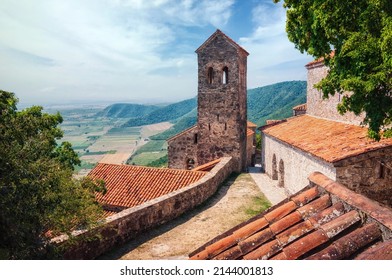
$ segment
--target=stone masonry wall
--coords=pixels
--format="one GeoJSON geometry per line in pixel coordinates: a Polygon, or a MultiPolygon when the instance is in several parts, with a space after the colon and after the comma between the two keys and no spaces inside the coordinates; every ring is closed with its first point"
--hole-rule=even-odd
{"type": "Polygon", "coordinates": [[[79,234],[77,238],[76,242],[68,243],[65,237],[60,246],[65,246],[68,248],[64,255],[64,259],[93,259],[101,255],[114,247],[122,244],[141,234],[147,230],[171,220],[199,205],[214,194],[218,188],[233,171],[235,162],[231,157],[225,157],[206,175],[198,181],[180,190],[176,191],[133,208],[130,208],[107,218],[105,223],[101,226],[93,230],[79,234]]]}
{"type": "Polygon", "coordinates": [[[246,133],[247,121],[246,68],[247,54],[239,50],[222,35],[218,35],[202,49],[198,51],[198,129],[200,135],[198,145],[198,163],[203,164],[224,156],[232,156],[238,164],[237,171],[245,170],[246,166],[246,133]],[[224,81],[224,76],[226,76],[226,81],[224,81]]]}
{"type": "Polygon", "coordinates": [[[281,184],[289,195],[295,193],[308,185],[308,177],[310,173],[317,171],[321,172],[333,179],[336,179],[336,172],[333,166],[306,153],[298,149],[292,147],[283,142],[262,133],[262,167],[267,175],[273,179],[273,170],[275,170],[277,174],[276,183],[277,185],[281,184]],[[273,160],[274,154],[276,159],[276,163],[274,167],[273,160]]]}
{"type": "MultiPolygon", "coordinates": [[[[318,64],[313,64],[307,67],[308,71],[307,84],[307,114],[317,117],[328,119],[359,125],[364,117],[363,115],[357,116],[350,112],[348,112],[344,115],[340,115],[337,110],[337,106],[340,102],[342,95],[337,93],[333,96],[331,96],[327,99],[323,99],[322,92],[314,88],[314,84],[318,83],[323,78],[327,75],[328,71],[328,67],[324,66],[323,63],[316,63],[318,64]]],[[[343,94],[349,94],[348,92],[343,94]]]]}
{"type": "Polygon", "coordinates": [[[389,147],[364,154],[335,163],[336,173],[336,180],[354,191],[386,205],[392,208],[392,147],[389,147]]]}
{"type": "Polygon", "coordinates": [[[196,126],[193,127],[183,132],[168,140],[168,167],[178,169],[188,169],[188,163],[187,165],[188,160],[193,160],[195,168],[198,164],[197,157],[197,144],[198,138],[198,130],[196,126]]]}

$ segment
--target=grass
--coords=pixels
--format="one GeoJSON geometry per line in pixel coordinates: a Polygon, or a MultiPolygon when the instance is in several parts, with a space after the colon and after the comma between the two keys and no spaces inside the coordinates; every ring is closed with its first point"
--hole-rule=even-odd
{"type": "Polygon", "coordinates": [[[128,162],[128,164],[131,164],[145,166],[149,165],[150,163],[159,159],[163,157],[167,154],[166,151],[163,151],[159,152],[146,152],[142,153],[132,156],[128,162]]]}
{"type": "Polygon", "coordinates": [[[128,127],[122,128],[118,127],[114,127],[110,129],[107,134],[109,136],[126,135],[138,135],[138,137],[141,133],[141,128],[139,127],[128,127]]]}
{"type": "Polygon", "coordinates": [[[99,151],[89,152],[87,149],[86,153],[83,154],[86,155],[99,155],[110,154],[114,154],[118,151],[115,150],[105,151],[99,151]]]}
{"type": "Polygon", "coordinates": [[[82,160],[80,166],[74,166],[75,169],[74,172],[77,173],[81,170],[84,169],[93,169],[96,165],[96,163],[93,163],[85,161],[82,160]]]}
{"type": "MultiPolygon", "coordinates": [[[[141,154],[144,153],[159,152],[168,150],[167,149],[167,142],[164,140],[152,140],[147,143],[139,148],[136,152],[135,155],[141,154]]],[[[141,141],[143,141],[142,139],[141,141]]]]}
{"type": "Polygon", "coordinates": [[[270,201],[263,195],[259,197],[255,197],[252,199],[252,203],[247,206],[245,210],[245,213],[250,217],[252,217],[258,214],[271,207],[271,205],[270,201]]]}

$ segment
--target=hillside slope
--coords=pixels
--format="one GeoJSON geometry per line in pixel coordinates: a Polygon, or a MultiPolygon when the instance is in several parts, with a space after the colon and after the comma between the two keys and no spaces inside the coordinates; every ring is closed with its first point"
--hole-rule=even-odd
{"type": "Polygon", "coordinates": [[[159,108],[158,106],[150,105],[133,104],[123,103],[118,103],[116,104],[112,104],[96,114],[97,117],[118,118],[134,118],[142,116],[145,116],[159,108]]]}
{"type": "MultiPolygon", "coordinates": [[[[264,125],[267,119],[282,119],[292,116],[292,107],[306,102],[306,81],[289,81],[248,90],[248,119],[259,126],[264,125]]],[[[166,131],[151,137],[151,139],[158,140],[162,140],[167,139],[188,128],[196,124],[197,120],[197,109],[195,104],[195,108],[187,114],[171,122],[175,123],[173,127],[166,131]]]]}
{"type": "Polygon", "coordinates": [[[168,121],[173,121],[179,118],[192,111],[197,106],[197,102],[196,98],[192,98],[165,106],[157,109],[145,116],[134,118],[132,118],[123,125],[123,127],[129,127],[146,125],[156,123],[168,121]]]}
{"type": "Polygon", "coordinates": [[[283,119],[292,116],[292,108],[295,106],[306,102],[306,89],[307,85],[306,81],[292,81],[288,82],[283,82],[271,85],[248,90],[248,119],[259,126],[264,125],[267,119],[283,119]]]}

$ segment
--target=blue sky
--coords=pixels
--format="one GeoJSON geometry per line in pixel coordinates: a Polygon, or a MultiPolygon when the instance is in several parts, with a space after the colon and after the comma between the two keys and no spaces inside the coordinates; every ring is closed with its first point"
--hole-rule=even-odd
{"type": "Polygon", "coordinates": [[[0,89],[15,92],[21,103],[49,104],[93,101],[118,102],[172,102],[192,97],[197,94],[197,57],[194,51],[218,28],[238,43],[250,53],[248,60],[248,89],[283,81],[307,79],[304,65],[313,58],[299,52],[288,40],[285,31],[285,11],[280,4],[274,4],[272,0],[69,0],[0,0],[0,89]]]}

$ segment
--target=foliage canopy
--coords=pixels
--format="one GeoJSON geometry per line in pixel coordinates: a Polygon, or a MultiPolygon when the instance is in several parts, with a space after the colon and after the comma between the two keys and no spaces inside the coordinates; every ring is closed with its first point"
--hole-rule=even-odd
{"type": "Polygon", "coordinates": [[[94,191],[104,191],[103,184],[86,179],[78,180],[72,178],[73,166],[80,163],[77,155],[73,150],[70,143],[64,141],[60,146],[56,142],[64,135],[58,125],[63,121],[59,113],[53,115],[44,113],[42,107],[36,106],[19,111],[16,106],[18,101],[12,93],[0,90],[0,203],[1,207],[0,216],[0,259],[21,259],[44,258],[48,257],[48,251],[51,247],[48,242],[51,236],[61,233],[68,233],[72,230],[92,225],[102,217],[102,210],[95,200],[94,191]]]}
{"type": "MultiPolygon", "coordinates": [[[[369,136],[377,140],[383,137],[392,137],[392,131],[390,127],[392,119],[392,8],[390,0],[364,0],[348,1],[326,0],[283,0],[287,13],[286,30],[289,38],[301,52],[305,51],[316,58],[323,57],[326,65],[330,68],[328,76],[315,86],[322,90],[325,98],[338,92],[352,92],[352,95],[345,95],[338,107],[338,111],[343,114],[349,110],[357,114],[365,112],[364,124],[369,126],[369,136]],[[334,55],[330,55],[333,51],[334,55]]],[[[274,0],[275,4],[281,0],[274,0]]]]}

